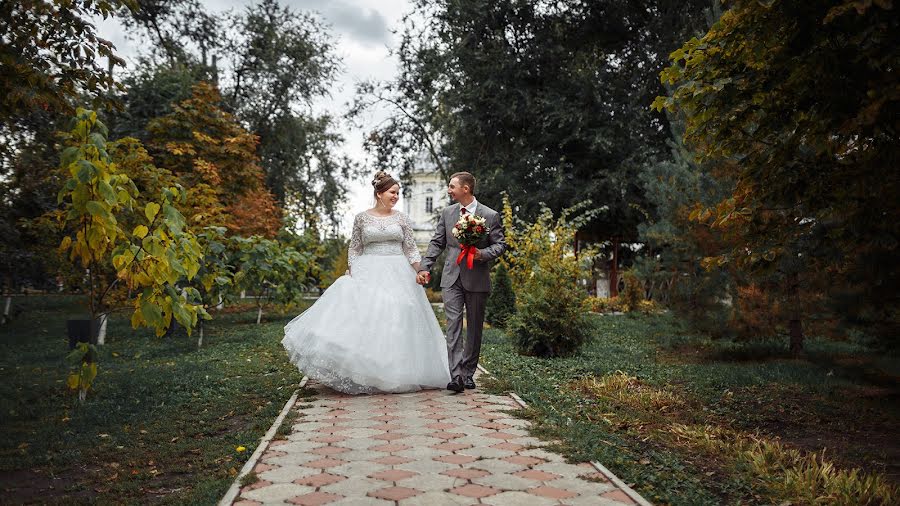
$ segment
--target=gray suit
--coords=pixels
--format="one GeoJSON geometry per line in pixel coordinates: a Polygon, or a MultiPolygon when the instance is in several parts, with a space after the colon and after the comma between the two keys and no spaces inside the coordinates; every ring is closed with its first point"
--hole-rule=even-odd
{"type": "Polygon", "coordinates": [[[486,300],[491,290],[490,272],[492,261],[500,256],[506,249],[502,222],[497,212],[478,201],[474,215],[484,217],[489,230],[487,237],[477,244],[482,256],[481,260],[475,262],[473,269],[468,269],[464,261],[459,265],[455,262],[461,250],[460,244],[451,232],[459,219],[461,207],[458,203],[444,208],[441,212],[435,233],[421,262],[420,269],[429,271],[443,250],[447,251],[441,282],[444,311],[447,318],[447,344],[451,377],[473,375],[476,369],[480,352],[486,300]],[[467,326],[466,338],[461,340],[462,321],[464,308],[467,326]]]}

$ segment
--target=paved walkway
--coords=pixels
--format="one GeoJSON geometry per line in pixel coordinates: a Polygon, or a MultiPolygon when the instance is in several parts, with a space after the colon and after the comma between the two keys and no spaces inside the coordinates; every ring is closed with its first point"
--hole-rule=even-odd
{"type": "Polygon", "coordinates": [[[579,505],[618,506],[637,503],[590,463],[568,464],[560,456],[541,449],[546,443],[527,435],[528,422],[514,417],[509,411],[521,408],[512,397],[488,395],[475,390],[455,395],[443,389],[396,395],[346,396],[310,382],[309,387],[319,390],[315,401],[298,401],[294,408],[301,414],[287,440],[271,441],[254,469],[260,481],[242,488],[234,505],[246,506],[263,504],[334,505],[419,505],[428,506],[481,504],[498,505],[579,505]]]}

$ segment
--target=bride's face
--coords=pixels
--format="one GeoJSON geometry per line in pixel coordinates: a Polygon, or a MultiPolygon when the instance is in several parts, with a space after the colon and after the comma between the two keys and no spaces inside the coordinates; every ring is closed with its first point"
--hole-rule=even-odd
{"type": "Polygon", "coordinates": [[[396,184],[384,192],[378,194],[378,200],[381,205],[389,209],[394,207],[399,200],[400,188],[399,184],[396,184]]]}

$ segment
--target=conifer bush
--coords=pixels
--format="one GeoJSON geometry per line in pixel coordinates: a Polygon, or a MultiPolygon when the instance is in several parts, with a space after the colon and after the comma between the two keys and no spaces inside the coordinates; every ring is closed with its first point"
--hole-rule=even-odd
{"type": "Polygon", "coordinates": [[[507,268],[502,263],[497,265],[493,274],[492,291],[487,303],[486,312],[486,321],[493,326],[500,328],[505,328],[509,319],[516,311],[516,298],[508,272],[507,268]]]}

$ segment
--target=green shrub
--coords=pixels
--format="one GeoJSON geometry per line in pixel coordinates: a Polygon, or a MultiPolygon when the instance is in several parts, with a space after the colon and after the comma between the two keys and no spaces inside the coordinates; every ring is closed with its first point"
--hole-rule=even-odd
{"type": "Polygon", "coordinates": [[[625,287],[623,291],[620,295],[622,302],[623,310],[629,312],[640,310],[640,302],[644,300],[644,295],[643,284],[634,271],[629,268],[623,275],[625,287]]]}
{"type": "Polygon", "coordinates": [[[493,326],[500,328],[505,328],[509,319],[516,311],[516,298],[507,269],[504,264],[498,264],[493,274],[492,291],[487,303],[486,310],[486,321],[493,326]]]}
{"type": "MultiPolygon", "coordinates": [[[[536,221],[527,223],[514,219],[510,200],[504,197],[504,222],[506,229],[507,242],[512,250],[501,259],[509,271],[509,276],[517,292],[516,313],[507,320],[507,329],[519,354],[544,357],[573,356],[587,340],[590,334],[590,325],[586,315],[588,298],[586,292],[576,284],[581,275],[581,266],[571,241],[579,227],[596,215],[596,211],[583,211],[591,203],[587,201],[563,211],[555,218],[549,208],[543,207],[536,221]]],[[[590,249],[580,252],[588,258],[592,253],[590,249]]]]}
{"type": "Polygon", "coordinates": [[[574,278],[562,277],[551,270],[537,270],[531,278],[526,282],[520,295],[516,313],[508,320],[508,331],[518,352],[524,355],[544,357],[561,357],[575,355],[590,336],[590,324],[585,313],[587,306],[587,298],[574,282],[574,278]]]}
{"type": "Polygon", "coordinates": [[[589,307],[592,312],[601,313],[607,313],[622,312],[624,311],[623,304],[623,299],[620,297],[591,297],[589,300],[589,307]]]}

